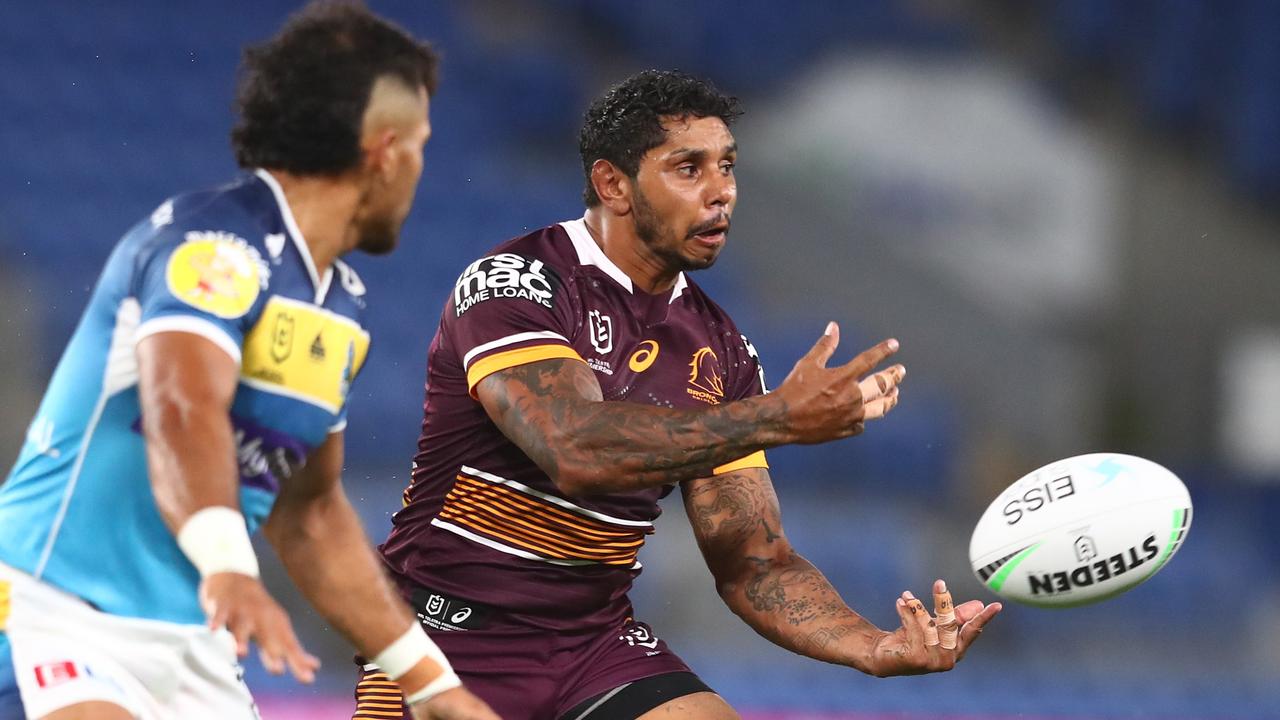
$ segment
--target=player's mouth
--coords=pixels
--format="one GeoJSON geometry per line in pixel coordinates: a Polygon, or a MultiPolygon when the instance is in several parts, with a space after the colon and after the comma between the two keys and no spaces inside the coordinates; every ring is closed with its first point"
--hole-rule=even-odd
{"type": "Polygon", "coordinates": [[[730,224],[727,219],[717,219],[719,220],[697,227],[690,233],[690,237],[702,245],[711,248],[719,247],[724,244],[730,224]]]}

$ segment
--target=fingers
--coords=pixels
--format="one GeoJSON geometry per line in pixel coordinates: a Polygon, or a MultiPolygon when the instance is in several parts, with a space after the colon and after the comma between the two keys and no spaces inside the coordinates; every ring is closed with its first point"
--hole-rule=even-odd
{"type": "Polygon", "coordinates": [[[265,669],[274,674],[282,674],[287,670],[301,682],[312,683],[320,661],[303,649],[285,612],[267,593],[256,579],[232,573],[219,573],[202,582],[200,596],[202,606],[208,616],[210,629],[217,631],[225,628],[234,639],[237,657],[247,657],[252,642],[259,646],[259,657],[265,669]]]}
{"type": "Polygon", "coordinates": [[[887,369],[868,376],[859,382],[859,388],[865,403],[887,396],[897,389],[898,384],[905,378],[906,371],[904,365],[898,364],[887,369]]]}
{"type": "Polygon", "coordinates": [[[286,669],[301,682],[309,684],[314,681],[314,673],[320,666],[319,660],[305,651],[296,636],[288,620],[281,612],[278,616],[272,617],[265,622],[261,631],[254,634],[260,648],[259,656],[264,667],[273,674],[282,675],[286,669]]]}
{"type": "Polygon", "coordinates": [[[829,322],[823,334],[806,355],[806,359],[810,359],[820,367],[825,367],[839,344],[839,326],[834,322],[829,322]]]}
{"type": "Polygon", "coordinates": [[[894,387],[887,396],[873,400],[869,402],[864,402],[862,421],[875,420],[883,417],[897,405],[899,400],[899,393],[898,388],[894,387]]]}
{"type": "Polygon", "coordinates": [[[899,350],[899,344],[896,339],[890,338],[861,353],[854,358],[845,366],[852,374],[860,377],[866,374],[879,365],[887,358],[899,350]]]}
{"type": "Polygon", "coordinates": [[[907,636],[908,645],[913,646],[918,646],[923,644],[924,640],[923,631],[917,621],[910,605],[905,598],[906,592],[904,596],[897,599],[895,606],[900,619],[901,624],[907,636]]]}
{"type": "Polygon", "coordinates": [[[971,600],[955,607],[957,621],[962,625],[975,617],[985,609],[986,605],[981,600],[971,600]]]}
{"type": "Polygon", "coordinates": [[[291,674],[301,682],[308,684],[314,683],[315,678],[315,672],[319,669],[321,664],[318,658],[304,651],[300,645],[285,658],[291,674]]]}
{"type": "Polygon", "coordinates": [[[924,645],[928,648],[937,647],[940,643],[939,633],[936,621],[928,612],[921,601],[915,597],[910,591],[904,591],[902,598],[911,617],[911,621],[918,629],[924,645]]]}
{"type": "Polygon", "coordinates": [[[957,647],[957,641],[960,624],[956,617],[952,597],[943,580],[939,579],[934,583],[933,592],[935,609],[934,611],[937,621],[941,649],[952,650],[957,647]]]}
{"type": "Polygon", "coordinates": [[[1002,610],[1002,604],[998,602],[986,606],[976,615],[962,626],[959,633],[959,639],[957,651],[958,658],[962,656],[982,632],[987,623],[1002,610]]]}

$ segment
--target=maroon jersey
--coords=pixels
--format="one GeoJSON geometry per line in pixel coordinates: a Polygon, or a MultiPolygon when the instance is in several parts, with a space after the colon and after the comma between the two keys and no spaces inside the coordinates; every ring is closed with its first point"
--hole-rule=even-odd
{"type": "MultiPolygon", "coordinates": [[[[407,592],[420,585],[526,617],[537,626],[560,629],[613,621],[640,566],[637,555],[661,510],[657,503],[673,486],[571,499],[491,421],[472,393],[477,383],[491,373],[530,362],[562,357],[587,364],[594,372],[607,400],[696,409],[764,393],[763,374],[754,350],[719,306],[681,273],[672,291],[654,296],[638,290],[592,239],[582,219],[554,225],[505,243],[462,271],[429,350],[424,422],[404,507],[394,515],[392,533],[380,550],[407,592]]],[[[716,469],[717,473],[748,467],[767,467],[762,451],[716,469]]]]}

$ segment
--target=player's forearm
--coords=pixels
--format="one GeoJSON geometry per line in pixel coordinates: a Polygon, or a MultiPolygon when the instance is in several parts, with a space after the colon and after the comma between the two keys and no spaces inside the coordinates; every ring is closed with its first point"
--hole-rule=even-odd
{"type": "Polygon", "coordinates": [[[303,504],[276,508],[264,529],[264,533],[278,553],[291,579],[314,608],[364,656],[372,657],[396,640],[413,621],[412,615],[386,577],[355,512],[339,485],[334,490],[303,504]]]}
{"type": "Polygon", "coordinates": [[[808,561],[793,551],[781,558],[745,557],[741,570],[733,580],[718,582],[719,592],[728,606],[758,633],[783,648],[822,661],[853,667],[863,672],[875,674],[874,650],[877,642],[884,633],[847,606],[824,575],[808,561]]]}
{"type": "Polygon", "coordinates": [[[629,402],[603,402],[593,379],[579,378],[578,393],[565,390],[578,376],[592,371],[575,360],[524,365],[508,370],[484,390],[494,398],[489,410],[503,431],[569,495],[589,495],[654,487],[711,475],[714,468],[790,441],[784,421],[785,409],[781,400],[767,395],[695,410],[672,409],[629,402]]]}
{"type": "Polygon", "coordinates": [[[200,509],[213,506],[238,507],[237,487],[238,477],[232,426],[224,408],[216,403],[205,405],[198,402],[167,400],[155,402],[143,413],[142,423],[146,441],[149,476],[158,508],[168,527],[176,534],[190,516],[200,509]]]}
{"type": "Polygon", "coordinates": [[[556,460],[562,469],[571,470],[579,494],[584,495],[633,490],[676,483],[712,474],[715,468],[735,461],[760,450],[776,446],[782,442],[770,415],[774,410],[765,397],[699,410],[676,410],[618,402],[602,402],[583,406],[568,414],[556,460]]]}

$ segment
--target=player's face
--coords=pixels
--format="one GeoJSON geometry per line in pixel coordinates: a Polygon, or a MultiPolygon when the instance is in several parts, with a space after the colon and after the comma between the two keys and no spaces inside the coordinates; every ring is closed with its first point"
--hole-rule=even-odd
{"type": "MultiPolygon", "coordinates": [[[[374,176],[366,201],[367,205],[358,222],[359,236],[357,246],[360,250],[373,254],[386,254],[396,247],[403,224],[410,213],[424,165],[423,152],[431,131],[429,120],[429,97],[424,88],[419,88],[417,100],[401,107],[387,121],[395,131],[395,140],[385,149],[388,172],[374,176]]],[[[378,100],[376,91],[371,103],[378,100]]]]}
{"type": "Polygon", "coordinates": [[[634,185],[632,204],[636,233],[655,257],[674,270],[695,270],[710,267],[725,244],[737,195],[734,167],[737,151],[736,143],[726,124],[718,117],[664,118],[663,124],[667,132],[665,143],[647,152],[641,161],[634,185]]]}

